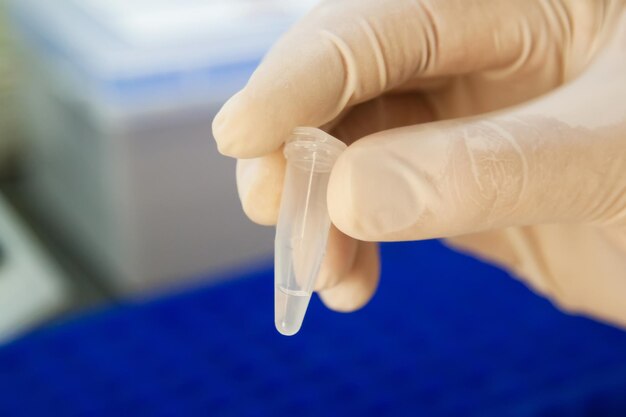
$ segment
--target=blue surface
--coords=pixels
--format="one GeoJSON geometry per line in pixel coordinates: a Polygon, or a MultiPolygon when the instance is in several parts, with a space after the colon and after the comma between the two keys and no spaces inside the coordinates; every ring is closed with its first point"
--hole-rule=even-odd
{"type": "Polygon", "coordinates": [[[280,336],[273,328],[272,271],[263,271],[224,284],[139,304],[118,305],[36,331],[0,350],[0,416],[426,416],[626,416],[626,332],[561,313],[501,271],[445,249],[437,242],[383,245],[383,277],[379,291],[369,306],[354,314],[340,314],[326,310],[317,299],[312,301],[302,332],[291,338],[280,336]]]}

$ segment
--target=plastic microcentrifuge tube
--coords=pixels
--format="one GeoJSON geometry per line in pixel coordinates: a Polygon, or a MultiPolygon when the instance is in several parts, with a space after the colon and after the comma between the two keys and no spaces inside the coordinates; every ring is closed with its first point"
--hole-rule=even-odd
{"type": "Polygon", "coordinates": [[[285,145],[284,152],[287,162],[286,171],[275,240],[275,326],[282,335],[293,335],[298,332],[302,324],[325,253],[330,225],[326,195],[330,172],[338,156],[347,146],[341,141],[316,128],[301,127],[295,129],[292,136],[285,145]]]}

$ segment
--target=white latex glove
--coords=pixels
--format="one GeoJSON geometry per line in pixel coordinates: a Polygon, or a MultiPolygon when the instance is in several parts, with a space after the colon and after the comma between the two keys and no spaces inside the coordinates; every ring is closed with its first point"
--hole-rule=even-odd
{"type": "Polygon", "coordinates": [[[212,125],[220,152],[239,159],[237,177],[243,209],[254,222],[271,225],[276,221],[285,166],[280,147],[295,126],[321,126],[350,144],[332,171],[328,194],[329,213],[333,223],[327,255],[321,274],[320,296],[328,307],[349,312],[366,303],[375,291],[379,274],[376,242],[447,237],[453,246],[499,264],[568,311],[585,313],[626,327],[626,16],[623,0],[336,0],[323,2],[278,42],[244,88],[225,105],[212,125]]]}

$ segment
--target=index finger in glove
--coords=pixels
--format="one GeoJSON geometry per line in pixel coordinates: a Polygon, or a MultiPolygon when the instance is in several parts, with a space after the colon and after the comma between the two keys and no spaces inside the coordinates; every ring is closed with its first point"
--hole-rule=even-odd
{"type": "Polygon", "coordinates": [[[213,131],[221,153],[238,158],[251,158],[265,155],[278,148],[296,126],[320,126],[332,120],[349,106],[367,100],[416,78],[449,75],[505,65],[520,55],[524,42],[523,32],[517,23],[531,21],[529,14],[540,12],[536,2],[521,1],[507,2],[496,0],[388,0],[327,1],[318,6],[279,41],[256,70],[246,87],[227,102],[214,120],[213,131]]]}

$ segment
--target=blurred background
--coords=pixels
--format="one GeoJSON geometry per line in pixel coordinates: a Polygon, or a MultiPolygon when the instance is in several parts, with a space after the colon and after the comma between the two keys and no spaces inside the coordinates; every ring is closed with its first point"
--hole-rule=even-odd
{"type": "Polygon", "coordinates": [[[211,120],[224,101],[242,87],[268,48],[287,28],[315,4],[315,0],[0,0],[0,416],[144,416],[162,415],[275,416],[279,415],[580,416],[626,415],[626,336],[622,331],[582,318],[565,315],[498,269],[453,252],[434,241],[382,245],[383,270],[380,290],[368,307],[351,315],[329,312],[315,298],[300,335],[285,339],[273,329],[272,267],[273,229],[253,225],[243,215],[236,192],[233,160],[219,156],[211,136],[211,120]]]}
{"type": "MultiPolygon", "coordinates": [[[[41,253],[27,253],[47,263],[38,278],[49,287],[45,295],[24,293],[24,297],[47,297],[32,303],[48,303],[47,312],[83,306],[111,297],[134,296],[184,286],[197,279],[271,260],[274,230],[255,226],[244,218],[236,194],[233,161],[219,156],[211,136],[211,120],[223,102],[242,87],[268,48],[284,30],[311,7],[313,0],[184,1],[60,0],[3,0],[0,51],[0,162],[3,222],[41,253]]],[[[12,255],[14,242],[2,240],[5,254],[12,255]]]]}

